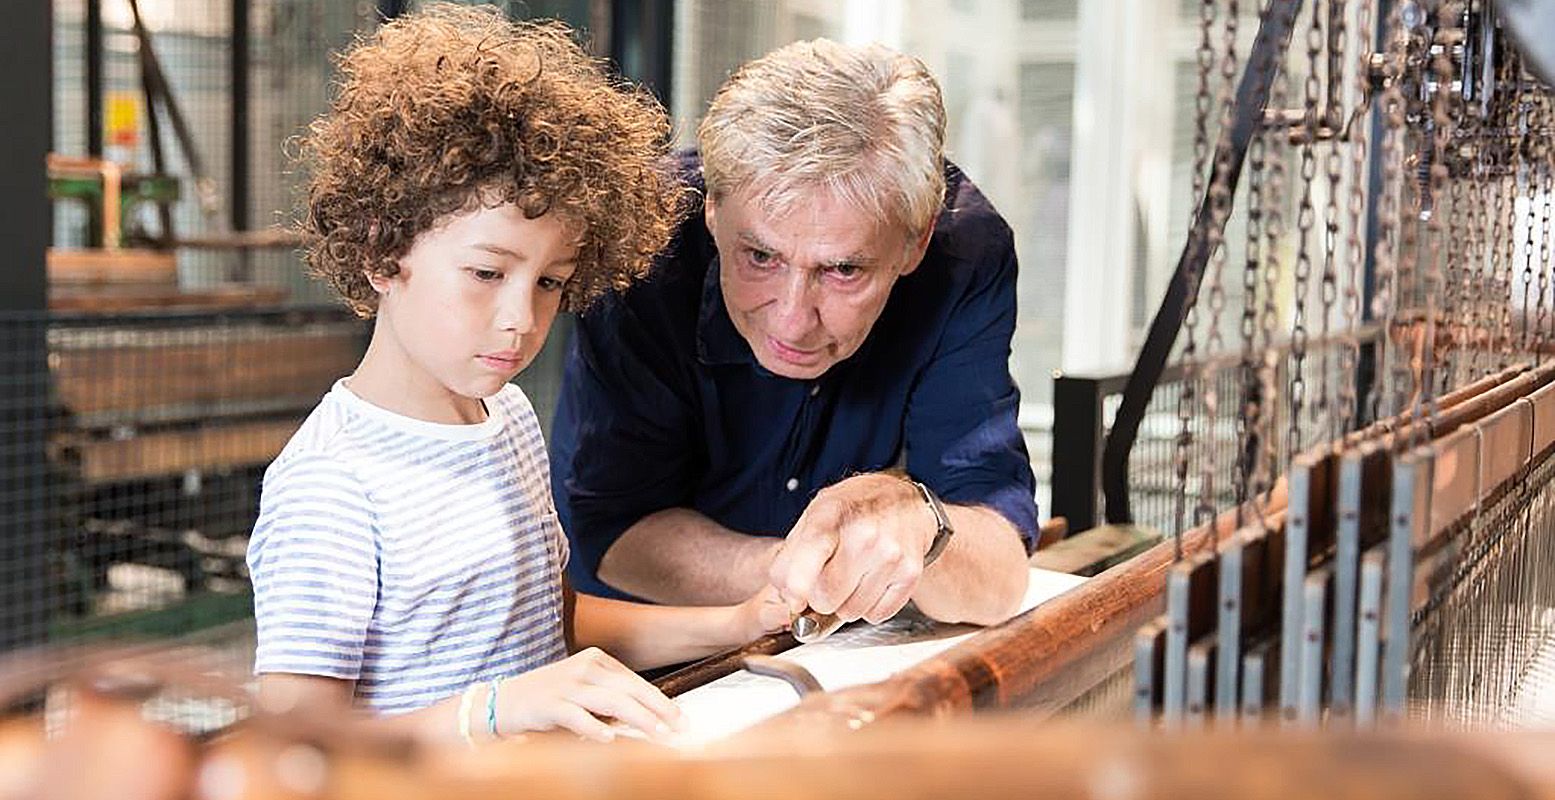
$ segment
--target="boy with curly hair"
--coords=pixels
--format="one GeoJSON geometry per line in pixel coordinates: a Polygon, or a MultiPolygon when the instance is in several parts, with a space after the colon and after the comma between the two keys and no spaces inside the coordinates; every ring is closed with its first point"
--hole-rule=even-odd
{"type": "Polygon", "coordinates": [[[260,704],[273,708],[325,703],[356,704],[384,716],[385,723],[425,738],[473,741],[560,727],[590,738],[612,739],[610,720],[660,736],[679,720],[675,705],[630,670],[680,662],[748,641],[788,621],[770,592],[727,607],[653,607],[572,594],[561,579],[569,550],[550,497],[548,464],[535,412],[511,379],[538,353],[559,308],[576,310],[643,275],[677,223],[682,191],[666,161],[667,120],[650,96],[612,81],[558,23],[515,24],[489,9],[437,5],[387,25],[343,54],[338,98],[304,140],[303,154],[310,171],[305,225],[308,263],[362,316],[376,318],[370,345],[356,370],[333,386],[268,470],[247,560],[254,585],[260,704]]]}

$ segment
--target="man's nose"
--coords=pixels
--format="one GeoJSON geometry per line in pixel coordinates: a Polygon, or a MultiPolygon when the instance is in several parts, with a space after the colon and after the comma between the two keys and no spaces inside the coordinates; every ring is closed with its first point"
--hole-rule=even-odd
{"type": "Polygon", "coordinates": [[[819,319],[816,293],[818,289],[807,270],[792,269],[785,278],[775,305],[775,313],[772,321],[774,328],[773,332],[791,343],[796,343],[799,336],[808,332],[819,319]]]}

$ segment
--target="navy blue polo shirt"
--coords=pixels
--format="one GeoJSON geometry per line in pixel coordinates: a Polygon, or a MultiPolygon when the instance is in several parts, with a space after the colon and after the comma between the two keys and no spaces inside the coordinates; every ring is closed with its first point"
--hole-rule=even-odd
{"type": "MultiPolygon", "coordinates": [[[[1033,474],[1017,421],[1019,394],[1007,367],[1016,316],[1017,263],[1010,228],[969,180],[947,163],[947,200],[920,267],[897,281],[881,315],[860,349],[814,381],[779,377],[762,368],[728,316],[719,285],[719,257],[698,204],[649,278],[620,294],[603,299],[579,319],[567,359],[551,447],[552,484],[558,511],[572,545],[569,573],[579,591],[624,597],[598,580],[597,570],[605,552],[627,528],[649,514],[672,507],[692,508],[734,531],[763,536],[785,536],[816,492],[857,472],[875,471],[900,464],[948,503],[988,506],[1009,519],[1031,548],[1038,527],[1033,474]]],[[[687,181],[701,190],[700,161],[693,154],[685,159],[687,181]]]]}

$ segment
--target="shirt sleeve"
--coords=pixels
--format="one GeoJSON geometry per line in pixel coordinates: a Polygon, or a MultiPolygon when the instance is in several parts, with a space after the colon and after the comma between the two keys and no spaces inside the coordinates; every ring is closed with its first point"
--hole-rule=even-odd
{"type": "Polygon", "coordinates": [[[378,552],[373,509],[359,481],[343,463],[323,455],[301,454],[276,464],[266,473],[258,517],[246,556],[254,593],[257,634],[255,673],[296,673],[352,680],[360,678],[366,635],[378,597],[378,552]]]}
{"type": "Polygon", "coordinates": [[[1014,525],[1030,552],[1036,543],[1037,517],[1034,476],[1018,421],[1019,393],[1009,372],[1010,347],[1015,328],[1017,259],[1007,226],[1001,226],[1004,241],[988,249],[997,266],[979,270],[953,309],[936,352],[909,398],[905,428],[908,473],[927,484],[947,503],[984,506],[994,509],[1014,525]]]}
{"type": "Polygon", "coordinates": [[[648,514],[687,504],[690,498],[693,434],[692,399],[676,388],[676,361],[667,334],[650,330],[626,304],[610,303],[580,318],[568,353],[552,435],[551,454],[552,486],[560,518],[572,546],[568,570],[576,589],[593,594],[627,597],[598,579],[599,564],[607,551],[626,530],[648,514]]]}

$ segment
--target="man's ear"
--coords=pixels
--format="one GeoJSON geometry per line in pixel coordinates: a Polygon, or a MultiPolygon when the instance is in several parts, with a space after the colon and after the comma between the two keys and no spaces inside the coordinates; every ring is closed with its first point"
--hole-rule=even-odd
{"type": "Polygon", "coordinates": [[[912,245],[908,255],[907,265],[900,274],[904,276],[913,272],[921,262],[932,237],[935,225],[931,224],[920,234],[912,245]]]}

